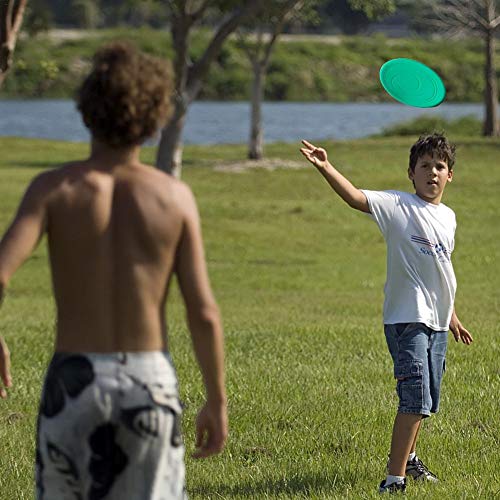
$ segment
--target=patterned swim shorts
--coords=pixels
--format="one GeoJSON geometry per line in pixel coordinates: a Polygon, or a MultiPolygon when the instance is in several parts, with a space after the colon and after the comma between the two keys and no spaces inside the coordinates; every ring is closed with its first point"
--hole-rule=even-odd
{"type": "Polygon", "coordinates": [[[164,351],[126,353],[55,353],[47,371],[41,399],[37,432],[36,469],[37,500],[119,500],[174,500],[186,498],[185,488],[184,451],[181,435],[181,411],[175,371],[169,355],[164,351]]]}

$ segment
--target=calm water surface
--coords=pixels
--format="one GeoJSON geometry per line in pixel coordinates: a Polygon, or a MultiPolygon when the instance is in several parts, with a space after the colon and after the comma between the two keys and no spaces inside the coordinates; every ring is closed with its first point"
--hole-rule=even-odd
{"type": "MultiPolygon", "coordinates": [[[[347,139],[364,137],[381,132],[385,127],[408,120],[421,115],[439,115],[449,119],[471,114],[481,119],[483,115],[483,104],[443,104],[437,108],[427,109],[414,108],[395,103],[372,104],[368,103],[264,103],[263,108],[265,142],[294,142],[302,138],[317,139],[347,139]]],[[[89,135],[81,120],[73,102],[69,100],[14,100],[12,101],[0,101],[0,136],[13,136],[42,138],[81,142],[88,141],[89,135]]],[[[245,143],[248,139],[250,110],[248,102],[196,102],[190,107],[184,133],[184,143],[191,144],[245,143]]]]}

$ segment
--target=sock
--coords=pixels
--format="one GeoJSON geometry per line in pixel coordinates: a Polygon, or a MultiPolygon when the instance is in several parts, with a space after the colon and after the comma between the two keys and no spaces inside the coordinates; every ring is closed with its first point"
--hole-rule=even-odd
{"type": "Polygon", "coordinates": [[[399,482],[401,482],[404,480],[404,476],[396,476],[387,474],[385,485],[388,486],[391,484],[399,482]]]}
{"type": "Polygon", "coordinates": [[[415,459],[416,457],[416,452],[413,452],[409,454],[409,456],[408,460],[411,461],[415,459]]]}

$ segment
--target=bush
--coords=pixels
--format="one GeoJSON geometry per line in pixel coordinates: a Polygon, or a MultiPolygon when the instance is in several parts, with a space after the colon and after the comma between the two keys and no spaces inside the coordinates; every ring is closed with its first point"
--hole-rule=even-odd
{"type": "Polygon", "coordinates": [[[383,137],[392,136],[412,136],[421,135],[433,132],[443,132],[448,135],[461,136],[478,136],[482,135],[482,122],[474,116],[466,116],[450,121],[444,118],[425,115],[412,120],[385,128],[382,133],[378,135],[383,137]]]}
{"type": "MultiPolygon", "coordinates": [[[[474,39],[445,43],[441,40],[431,40],[419,38],[395,39],[356,36],[323,40],[314,38],[297,41],[279,41],[271,58],[265,91],[266,100],[351,102],[388,102],[392,100],[384,91],[378,80],[379,67],[387,60],[396,57],[411,57],[426,63],[439,72],[447,89],[447,102],[482,102],[484,93],[483,65],[484,59],[482,45],[474,39]]],[[[1,90],[2,96],[15,97],[72,97],[75,87],[79,83],[82,73],[96,49],[105,42],[115,39],[130,39],[142,49],[161,57],[170,58],[174,56],[169,31],[143,28],[102,30],[91,32],[81,30],[80,38],[73,40],[56,40],[40,35],[36,38],[20,37],[14,60],[22,59],[26,68],[12,71],[1,90]],[[39,61],[52,61],[54,65],[40,68],[39,61]],[[59,70],[58,76],[54,74],[55,65],[59,70]],[[50,78],[43,82],[48,72],[50,78]]],[[[210,69],[199,98],[219,100],[240,100],[250,98],[252,73],[246,56],[234,37],[225,42],[217,59],[210,69]]],[[[211,36],[210,29],[204,28],[193,33],[189,56],[193,62],[199,60],[211,36]]],[[[500,57],[497,56],[497,64],[500,69],[500,57]]]]}

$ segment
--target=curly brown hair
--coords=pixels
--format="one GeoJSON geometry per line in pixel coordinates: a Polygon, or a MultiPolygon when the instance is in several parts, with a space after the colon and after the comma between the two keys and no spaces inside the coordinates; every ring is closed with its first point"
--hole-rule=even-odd
{"type": "Polygon", "coordinates": [[[113,147],[120,147],[141,144],[166,123],[171,111],[171,97],[173,86],[172,72],[169,62],[147,55],[128,42],[115,42],[101,48],[94,56],[92,69],[78,90],[76,96],[77,108],[81,112],[84,123],[95,138],[113,147]]]}
{"type": "Polygon", "coordinates": [[[448,142],[447,138],[442,134],[438,133],[434,133],[429,135],[420,136],[417,142],[412,146],[410,151],[409,166],[413,172],[419,158],[427,154],[431,156],[435,155],[440,159],[446,161],[449,171],[453,170],[456,156],[456,146],[448,142]]]}

